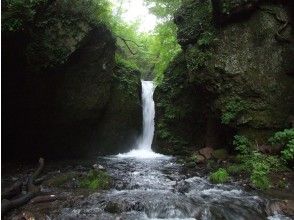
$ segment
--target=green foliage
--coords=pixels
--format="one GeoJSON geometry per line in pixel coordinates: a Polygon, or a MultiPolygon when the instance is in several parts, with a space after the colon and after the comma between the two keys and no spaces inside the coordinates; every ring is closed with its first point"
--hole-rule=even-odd
{"type": "Polygon", "coordinates": [[[152,62],[154,66],[154,70],[155,80],[157,84],[161,83],[163,79],[163,75],[169,64],[181,50],[181,49],[177,42],[176,35],[176,26],[170,21],[168,21],[157,26],[150,45],[150,54],[152,55],[153,59],[151,59],[151,63],[152,62]]]}
{"type": "Polygon", "coordinates": [[[6,1],[2,1],[2,30],[5,31],[11,31],[13,32],[21,30],[25,25],[27,23],[32,21],[36,13],[36,8],[40,5],[45,3],[47,1],[43,0],[4,0],[6,1]]]}
{"type": "Polygon", "coordinates": [[[170,19],[181,4],[182,0],[145,0],[145,3],[147,3],[147,5],[151,13],[152,13],[158,17],[165,19],[170,19]]]}
{"type": "Polygon", "coordinates": [[[238,152],[239,154],[238,158],[240,159],[240,164],[231,166],[228,169],[230,173],[237,173],[242,171],[247,172],[250,176],[251,183],[256,187],[260,189],[265,190],[270,187],[270,181],[268,177],[269,173],[271,172],[284,170],[285,168],[283,162],[276,156],[269,156],[256,151],[252,149],[252,145],[246,137],[237,135],[234,138],[233,144],[238,152]]]}
{"type": "Polygon", "coordinates": [[[124,59],[121,54],[117,53],[116,53],[115,57],[116,65],[130,70],[139,70],[139,68],[136,63],[131,60],[124,59]]]}
{"type": "Polygon", "coordinates": [[[252,166],[254,166],[251,174],[250,179],[253,185],[258,188],[264,190],[268,189],[270,185],[270,180],[269,182],[268,175],[270,170],[270,166],[269,164],[262,161],[260,161],[260,162],[255,160],[251,162],[252,164],[252,166]]]}
{"type": "Polygon", "coordinates": [[[231,99],[226,103],[224,111],[221,117],[221,120],[223,124],[228,124],[230,123],[238,117],[243,111],[247,109],[248,105],[246,101],[239,99],[241,98],[236,97],[231,99]]]}
{"type": "Polygon", "coordinates": [[[250,141],[244,136],[236,135],[234,136],[233,145],[234,145],[236,150],[242,155],[249,155],[251,152],[251,145],[250,141]]]}
{"type": "Polygon", "coordinates": [[[27,39],[25,52],[27,61],[31,70],[37,72],[62,64],[67,61],[68,57],[75,51],[92,26],[97,26],[102,23],[106,24],[110,24],[111,16],[111,9],[108,0],[59,0],[55,1],[47,0],[6,0],[3,2],[2,15],[2,31],[7,32],[14,32],[27,39]]]}
{"type": "Polygon", "coordinates": [[[101,189],[108,189],[111,181],[110,176],[105,172],[101,171],[91,170],[87,176],[80,181],[80,185],[82,188],[86,188],[94,190],[101,189]]]}
{"type": "Polygon", "coordinates": [[[276,132],[273,137],[269,139],[269,142],[273,145],[279,145],[283,147],[283,150],[281,151],[282,159],[286,161],[290,161],[294,159],[294,130],[293,128],[291,129],[286,129],[283,131],[276,132]]]}
{"type": "Polygon", "coordinates": [[[213,173],[210,174],[209,178],[211,182],[216,183],[223,183],[228,182],[229,178],[229,174],[228,173],[225,169],[221,168],[218,169],[218,170],[213,173]]]}
{"type": "Polygon", "coordinates": [[[198,70],[203,68],[207,65],[207,61],[209,61],[212,55],[209,51],[200,49],[201,48],[194,46],[196,47],[194,47],[187,49],[186,54],[187,66],[187,70],[188,68],[189,72],[197,73],[198,70]]]}
{"type": "Polygon", "coordinates": [[[281,151],[282,157],[284,160],[289,161],[293,160],[294,158],[294,139],[293,139],[289,141],[284,149],[284,150],[281,151]]]}
{"type": "Polygon", "coordinates": [[[206,31],[202,33],[197,41],[197,43],[200,47],[204,47],[211,46],[216,39],[214,34],[211,32],[206,31]]]}
{"type": "Polygon", "coordinates": [[[246,166],[243,164],[234,164],[232,165],[231,165],[226,168],[228,173],[234,175],[241,174],[239,173],[246,172],[246,166]]]}

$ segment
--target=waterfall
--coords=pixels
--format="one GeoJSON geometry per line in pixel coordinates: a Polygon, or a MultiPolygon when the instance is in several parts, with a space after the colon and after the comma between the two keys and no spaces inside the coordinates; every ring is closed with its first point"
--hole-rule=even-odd
{"type": "Polygon", "coordinates": [[[166,156],[156,153],[152,151],[151,146],[153,141],[155,126],[154,127],[155,110],[155,106],[153,98],[153,95],[155,88],[153,81],[147,81],[141,80],[142,88],[142,100],[143,122],[143,130],[142,135],[138,138],[137,142],[134,147],[136,149],[134,149],[127,153],[123,154],[118,154],[118,157],[131,157],[140,159],[144,159],[148,158],[149,159],[161,157],[166,157],[166,156]]]}
{"type": "Polygon", "coordinates": [[[142,86],[142,99],[143,119],[143,131],[142,136],[138,144],[138,148],[143,150],[147,150],[151,151],[151,147],[153,139],[154,133],[154,127],[155,107],[153,97],[153,95],[155,87],[153,81],[147,81],[141,80],[142,86]]]}

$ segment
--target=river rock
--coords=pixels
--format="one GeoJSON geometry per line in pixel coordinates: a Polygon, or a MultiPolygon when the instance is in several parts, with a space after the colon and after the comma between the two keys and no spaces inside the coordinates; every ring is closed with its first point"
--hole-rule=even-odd
{"type": "Polygon", "coordinates": [[[224,149],[219,149],[215,150],[212,154],[212,155],[215,159],[222,160],[226,159],[228,156],[228,152],[224,149]]]}
{"type": "Polygon", "coordinates": [[[189,190],[190,184],[187,182],[183,180],[182,180],[178,182],[177,182],[174,188],[177,192],[183,193],[187,193],[189,190]]]}
{"type": "Polygon", "coordinates": [[[293,216],[294,214],[294,201],[292,200],[287,200],[279,201],[281,200],[276,200],[268,203],[266,207],[266,211],[268,215],[274,215],[276,213],[283,213],[287,215],[293,216]]]}
{"type": "Polygon", "coordinates": [[[210,159],[212,156],[213,150],[214,152],[213,148],[209,147],[204,147],[206,148],[203,148],[199,150],[199,154],[203,155],[206,159],[210,159]]]}
{"type": "Polygon", "coordinates": [[[92,167],[94,168],[92,169],[99,170],[105,170],[105,169],[102,165],[98,164],[94,164],[92,167]]]}
{"type": "Polygon", "coordinates": [[[198,164],[205,163],[206,159],[203,155],[197,154],[196,157],[196,163],[198,164]]]}

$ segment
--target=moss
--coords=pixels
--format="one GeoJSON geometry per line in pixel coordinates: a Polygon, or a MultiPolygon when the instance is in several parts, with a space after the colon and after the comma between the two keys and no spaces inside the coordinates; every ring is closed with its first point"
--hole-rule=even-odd
{"type": "Polygon", "coordinates": [[[225,169],[221,168],[218,169],[218,170],[213,173],[210,174],[209,178],[211,182],[216,183],[224,183],[228,182],[229,178],[229,174],[228,173],[225,169]]]}
{"type": "Polygon", "coordinates": [[[221,120],[223,124],[227,124],[232,123],[232,121],[236,123],[238,116],[240,116],[242,112],[244,112],[247,108],[248,110],[248,103],[244,100],[243,100],[239,97],[233,97],[226,101],[223,112],[221,118],[221,120]]]}
{"type": "Polygon", "coordinates": [[[228,157],[228,153],[227,150],[223,149],[217,149],[213,151],[212,156],[217,159],[225,159],[228,157]]]}
{"type": "Polygon", "coordinates": [[[245,170],[245,173],[247,169],[246,168],[243,164],[233,164],[229,166],[226,169],[229,174],[233,175],[237,175],[243,173],[245,170]]]}
{"type": "Polygon", "coordinates": [[[107,172],[101,171],[91,170],[86,177],[80,180],[80,185],[82,188],[86,188],[94,190],[103,189],[109,189],[111,180],[110,176],[106,173],[107,172]]]}

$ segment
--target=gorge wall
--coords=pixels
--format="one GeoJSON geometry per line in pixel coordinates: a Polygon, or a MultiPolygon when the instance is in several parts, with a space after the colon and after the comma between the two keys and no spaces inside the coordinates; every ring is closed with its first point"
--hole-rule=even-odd
{"type": "MultiPolygon", "coordinates": [[[[100,154],[126,151],[131,148],[130,143],[140,134],[142,118],[140,99],[141,88],[140,79],[140,73],[116,63],[115,58],[116,42],[112,34],[105,25],[93,22],[84,11],[77,11],[74,5],[70,6],[63,1],[47,1],[52,4],[45,5],[37,10],[33,19],[22,20],[22,26],[16,30],[2,28],[2,85],[3,91],[2,96],[3,119],[2,151],[3,159],[35,158],[41,156],[48,158],[69,157],[94,157],[100,154]]],[[[11,11],[4,4],[3,15],[7,17],[11,11]]]]}
{"type": "Polygon", "coordinates": [[[294,77],[292,60],[294,56],[293,31],[293,3],[289,1],[235,1],[225,0],[219,1],[197,0],[184,1],[175,15],[174,21],[178,27],[178,41],[182,48],[182,52],[176,57],[167,70],[162,84],[158,85],[155,95],[157,106],[157,130],[155,146],[160,146],[159,150],[170,153],[184,153],[183,146],[191,149],[195,149],[205,146],[216,147],[229,147],[235,134],[245,135],[259,145],[266,143],[269,136],[275,131],[293,126],[294,104],[294,77]]]}

